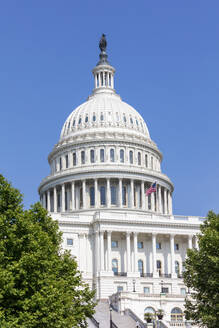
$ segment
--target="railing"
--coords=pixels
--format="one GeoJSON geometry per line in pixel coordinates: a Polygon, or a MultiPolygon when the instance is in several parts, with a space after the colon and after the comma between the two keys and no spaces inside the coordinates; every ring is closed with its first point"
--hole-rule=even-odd
{"type": "Polygon", "coordinates": [[[97,321],[94,317],[90,317],[90,319],[95,326],[95,327],[99,328],[99,323],[97,321]]]}
{"type": "Polygon", "coordinates": [[[114,272],[114,275],[117,276],[125,276],[126,277],[127,276],[127,272],[114,272]]]}
{"type": "Polygon", "coordinates": [[[153,273],[145,273],[141,272],[140,275],[142,277],[153,277],[153,273]]]}
{"type": "Polygon", "coordinates": [[[165,273],[161,273],[160,272],[159,277],[166,278],[171,278],[171,274],[165,273]]]}
{"type": "Polygon", "coordinates": [[[171,327],[186,327],[185,323],[183,321],[179,322],[181,321],[170,321],[169,323],[171,327]]]}
{"type": "Polygon", "coordinates": [[[139,328],[145,328],[146,326],[146,324],[134,313],[131,309],[127,309],[124,311],[126,315],[129,315],[137,324],[138,322],[139,328]]]}
{"type": "Polygon", "coordinates": [[[118,327],[112,320],[112,328],[118,328],[118,327]]]}

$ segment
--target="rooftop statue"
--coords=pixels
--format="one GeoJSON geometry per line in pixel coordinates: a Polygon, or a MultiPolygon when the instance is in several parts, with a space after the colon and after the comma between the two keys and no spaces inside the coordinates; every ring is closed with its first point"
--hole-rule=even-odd
{"type": "Polygon", "coordinates": [[[107,44],[106,37],[105,33],[104,35],[103,33],[99,43],[99,47],[101,51],[101,52],[105,52],[106,50],[107,44]]]}

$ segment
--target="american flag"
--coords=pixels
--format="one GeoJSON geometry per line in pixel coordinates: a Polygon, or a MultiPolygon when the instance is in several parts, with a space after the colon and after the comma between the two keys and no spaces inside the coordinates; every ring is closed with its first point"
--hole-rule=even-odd
{"type": "Polygon", "coordinates": [[[146,191],[146,196],[147,196],[152,193],[155,192],[156,192],[156,182],[152,184],[150,188],[146,191]]]}

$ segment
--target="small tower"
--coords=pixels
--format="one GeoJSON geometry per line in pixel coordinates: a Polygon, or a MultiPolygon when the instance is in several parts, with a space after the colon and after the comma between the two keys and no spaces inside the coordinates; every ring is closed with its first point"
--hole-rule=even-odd
{"type": "Polygon", "coordinates": [[[100,59],[96,66],[93,70],[92,72],[94,76],[95,83],[95,87],[94,88],[93,93],[106,92],[115,92],[114,87],[114,77],[115,69],[109,64],[108,59],[107,61],[108,56],[106,52],[107,43],[105,35],[103,33],[99,43],[99,47],[101,51],[100,55],[99,56],[100,59]]]}

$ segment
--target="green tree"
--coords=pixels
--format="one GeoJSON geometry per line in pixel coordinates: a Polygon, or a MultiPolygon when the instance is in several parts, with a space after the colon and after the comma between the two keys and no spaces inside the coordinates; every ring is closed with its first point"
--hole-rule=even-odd
{"type": "Polygon", "coordinates": [[[204,326],[210,328],[215,328],[219,326],[219,258],[219,216],[212,212],[209,212],[207,218],[201,227],[201,232],[198,237],[199,239],[199,249],[189,249],[187,254],[188,256],[185,262],[185,268],[184,279],[186,286],[192,289],[191,296],[186,299],[186,309],[185,313],[187,318],[192,320],[201,326],[204,326]]]}
{"type": "Polygon", "coordinates": [[[70,254],[61,250],[61,234],[58,229],[58,224],[49,217],[46,210],[38,203],[32,206],[30,210],[24,210],[22,203],[22,196],[19,191],[15,189],[0,174],[0,328],[42,328],[58,328],[87,327],[85,319],[93,314],[95,304],[93,300],[94,292],[90,291],[87,285],[82,282],[80,273],[77,268],[77,264],[70,254]]]}

